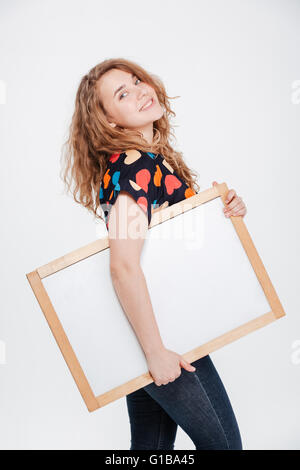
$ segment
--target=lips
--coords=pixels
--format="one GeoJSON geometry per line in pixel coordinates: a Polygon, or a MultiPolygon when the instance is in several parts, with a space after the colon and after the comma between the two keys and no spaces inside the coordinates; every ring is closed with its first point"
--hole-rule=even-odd
{"type": "Polygon", "coordinates": [[[153,103],[153,98],[151,98],[147,100],[142,106],[139,111],[142,111],[146,105],[147,106],[150,107],[153,103]]]}

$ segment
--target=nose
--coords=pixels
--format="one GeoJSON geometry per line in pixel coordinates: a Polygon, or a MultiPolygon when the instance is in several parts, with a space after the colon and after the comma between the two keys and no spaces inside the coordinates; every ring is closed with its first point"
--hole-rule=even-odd
{"type": "Polygon", "coordinates": [[[139,88],[138,89],[137,97],[139,101],[143,101],[145,96],[147,95],[147,90],[145,88],[141,87],[139,88]]]}

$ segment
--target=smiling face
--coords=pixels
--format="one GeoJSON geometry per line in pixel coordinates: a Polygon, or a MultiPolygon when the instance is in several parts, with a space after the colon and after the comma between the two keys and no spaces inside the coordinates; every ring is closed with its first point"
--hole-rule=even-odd
{"type": "Polygon", "coordinates": [[[111,69],[100,77],[97,84],[97,90],[106,113],[108,121],[112,127],[119,126],[129,129],[136,130],[140,130],[149,137],[149,130],[153,130],[153,122],[161,118],[164,112],[159,102],[154,88],[142,81],[136,75],[117,69],[111,69]]]}

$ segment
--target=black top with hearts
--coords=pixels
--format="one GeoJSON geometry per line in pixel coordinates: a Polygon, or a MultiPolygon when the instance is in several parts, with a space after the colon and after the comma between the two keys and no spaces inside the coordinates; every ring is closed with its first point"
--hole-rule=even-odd
{"type": "Polygon", "coordinates": [[[122,152],[113,154],[109,159],[105,173],[100,185],[99,196],[101,208],[103,208],[107,231],[108,229],[110,209],[115,202],[120,191],[123,190],[129,193],[146,213],[148,218],[148,226],[150,225],[152,213],[163,205],[166,207],[188,198],[196,194],[174,170],[161,154],[155,154],[138,150],[129,150],[122,152]]]}

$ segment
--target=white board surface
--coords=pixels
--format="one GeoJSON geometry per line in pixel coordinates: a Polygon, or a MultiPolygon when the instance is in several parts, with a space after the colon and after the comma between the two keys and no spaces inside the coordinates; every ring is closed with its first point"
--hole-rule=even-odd
{"type": "MultiPolygon", "coordinates": [[[[151,228],[145,241],[141,259],[141,265],[145,275],[155,315],[164,344],[167,348],[183,354],[233,329],[270,311],[270,306],[230,219],[224,216],[222,199],[218,197],[151,228]]],[[[109,248],[46,277],[42,281],[48,293],[54,308],[94,394],[98,396],[143,374],[148,372],[147,362],[137,338],[116,295],[111,281],[109,269],[109,248]]]]}

